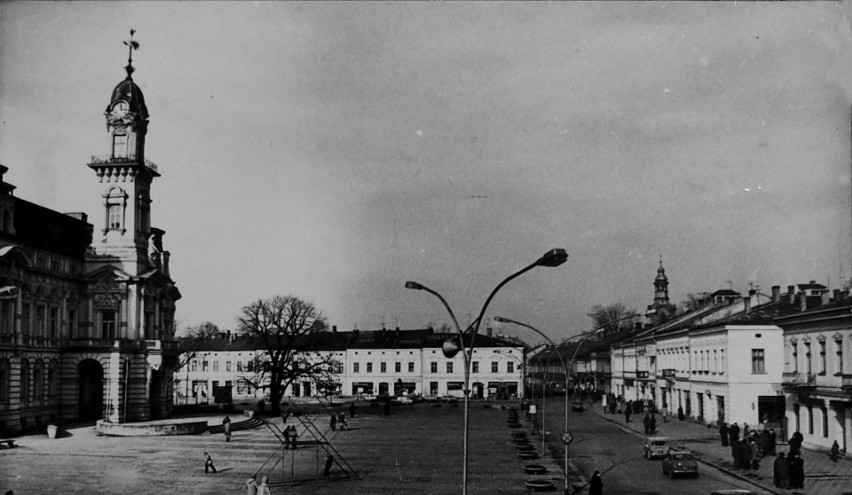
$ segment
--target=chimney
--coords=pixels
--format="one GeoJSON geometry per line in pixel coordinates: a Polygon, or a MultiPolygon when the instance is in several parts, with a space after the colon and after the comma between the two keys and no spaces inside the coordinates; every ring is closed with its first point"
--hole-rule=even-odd
{"type": "Polygon", "coordinates": [[[799,295],[799,307],[800,311],[805,311],[807,308],[807,298],[805,293],[801,292],[799,295]]]}
{"type": "Polygon", "coordinates": [[[772,286],[771,290],[772,292],[772,301],[777,303],[780,299],[780,286],[775,285],[777,286],[772,286]]]}
{"type": "Polygon", "coordinates": [[[821,294],[821,302],[820,300],[821,305],[829,304],[830,300],[830,292],[827,290],[821,294]]]}
{"type": "Polygon", "coordinates": [[[834,289],[833,294],[833,299],[834,301],[838,301],[841,300],[842,296],[842,293],[840,289],[834,289]]]}
{"type": "Polygon", "coordinates": [[[793,285],[788,285],[787,290],[788,288],[787,296],[788,294],[789,302],[792,304],[796,303],[795,302],[795,286],[793,285]]]}
{"type": "Polygon", "coordinates": [[[332,327],[332,333],[337,333],[337,327],[338,326],[334,325],[332,327]]]}
{"type": "Polygon", "coordinates": [[[744,306],[744,313],[749,313],[749,312],[751,308],[751,296],[753,291],[748,291],[750,292],[749,297],[747,297],[743,298],[744,306]]]}
{"type": "Polygon", "coordinates": [[[487,337],[492,337],[492,328],[489,327],[486,329],[486,333],[487,337]]]}

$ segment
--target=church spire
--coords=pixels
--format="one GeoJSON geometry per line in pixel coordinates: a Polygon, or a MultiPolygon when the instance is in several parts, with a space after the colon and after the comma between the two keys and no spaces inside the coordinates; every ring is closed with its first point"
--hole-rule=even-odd
{"type": "Polygon", "coordinates": [[[676,307],[670,303],[668,289],[668,279],[665,273],[662,260],[662,255],[660,255],[659,264],[656,276],[653,283],[655,291],[653,304],[648,306],[649,310],[654,310],[656,314],[652,319],[654,324],[659,324],[671,318],[675,313],[676,307]]]}

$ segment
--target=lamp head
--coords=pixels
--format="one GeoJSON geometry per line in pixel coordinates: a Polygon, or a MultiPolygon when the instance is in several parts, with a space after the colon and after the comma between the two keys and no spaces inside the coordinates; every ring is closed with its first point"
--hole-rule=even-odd
{"type": "Polygon", "coordinates": [[[507,319],[499,316],[495,316],[491,318],[493,319],[491,320],[503,323],[510,323],[510,320],[507,319]]]}
{"type": "Polygon", "coordinates": [[[458,337],[451,337],[445,341],[442,345],[442,351],[446,358],[452,358],[456,356],[461,350],[461,346],[458,337]]]}
{"type": "Polygon", "coordinates": [[[423,289],[422,285],[412,281],[407,281],[405,284],[405,288],[410,289],[418,290],[422,290],[423,289]]]}
{"type": "Polygon", "coordinates": [[[568,257],[567,252],[563,249],[557,248],[549,251],[542,256],[535,264],[539,266],[554,267],[564,264],[568,257]]]}

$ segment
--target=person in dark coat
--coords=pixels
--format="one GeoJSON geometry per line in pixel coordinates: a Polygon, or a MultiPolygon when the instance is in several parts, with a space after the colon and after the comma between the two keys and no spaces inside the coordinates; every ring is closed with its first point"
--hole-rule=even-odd
{"type": "Polygon", "coordinates": [[[729,444],[728,438],[729,432],[727,424],[725,422],[721,422],[719,429],[719,433],[722,446],[728,446],[729,444]]]}
{"type": "Polygon", "coordinates": [[[739,439],[739,434],[740,430],[738,425],[736,424],[738,423],[732,423],[729,428],[729,440],[733,445],[734,441],[739,439]]]}
{"type": "Polygon", "coordinates": [[[833,462],[837,462],[837,461],[839,457],[839,445],[837,441],[835,440],[832,445],[831,449],[830,450],[830,457],[833,462]]]}
{"type": "MultiPolygon", "coordinates": [[[[788,460],[792,460],[793,456],[799,453],[801,446],[801,442],[800,438],[801,434],[797,431],[791,437],[788,441],[789,448],[788,460]]],[[[791,484],[792,482],[792,476],[791,478],[791,484]]]]}
{"type": "Polygon", "coordinates": [[[289,450],[291,446],[290,431],[290,426],[286,427],[282,433],[283,434],[284,448],[285,450],[289,450]]]}
{"type": "Polygon", "coordinates": [[[683,421],[685,417],[682,406],[679,406],[677,412],[679,421],[683,421]]]}
{"type": "Polygon", "coordinates": [[[654,414],[652,414],[649,421],[649,433],[654,434],[656,431],[656,419],[654,414]]]}
{"type": "Polygon", "coordinates": [[[336,431],[337,421],[337,415],[333,413],[331,414],[330,423],[330,427],[332,431],[336,431]]]}
{"type": "Polygon", "coordinates": [[[333,458],[331,454],[328,454],[325,461],[324,476],[325,477],[329,477],[331,468],[333,463],[333,458]]]}
{"type": "Polygon", "coordinates": [[[632,412],[631,403],[628,401],[624,412],[625,416],[625,422],[628,423],[630,422],[630,417],[632,412]]]}
{"type": "Polygon", "coordinates": [[[351,402],[349,408],[349,412],[350,418],[354,418],[355,416],[355,411],[356,407],[354,402],[351,402]]]}
{"type": "Polygon", "coordinates": [[[797,489],[804,489],[805,474],[804,473],[804,462],[799,453],[798,452],[791,455],[789,459],[789,468],[790,488],[797,489]]]}
{"type": "Polygon", "coordinates": [[[600,475],[600,471],[595,471],[589,483],[589,495],[603,495],[603,484],[600,475]]]}
{"type": "Polygon", "coordinates": [[[741,448],[739,444],[739,440],[732,440],[730,444],[731,449],[732,461],[734,469],[739,469],[742,467],[742,463],[741,448]]]}
{"type": "Polygon", "coordinates": [[[758,470],[759,468],[760,453],[760,449],[756,441],[753,438],[748,441],[750,449],[751,461],[750,467],[754,470],[758,470]]]}
{"type": "Polygon", "coordinates": [[[769,456],[769,439],[770,435],[768,429],[764,429],[760,434],[758,438],[758,442],[760,450],[760,457],[769,456]]]}
{"type": "Polygon", "coordinates": [[[784,453],[780,452],[773,463],[773,478],[774,486],[783,489],[789,488],[789,465],[784,453]]]}
{"type": "Polygon", "coordinates": [[[213,474],[217,473],[217,471],[213,463],[211,456],[206,452],[204,452],[205,464],[205,474],[212,470],[213,474]]]}
{"type": "Polygon", "coordinates": [[[776,456],[776,449],[777,435],[773,428],[769,428],[768,445],[768,455],[776,456]]]}
{"type": "Polygon", "coordinates": [[[646,413],[643,419],[644,431],[645,435],[650,433],[650,418],[649,414],[646,413]]]}
{"type": "Polygon", "coordinates": [[[740,449],[741,465],[742,469],[747,470],[752,469],[752,451],[750,446],[748,442],[744,440],[739,442],[740,449]]]}
{"type": "Polygon", "coordinates": [[[229,442],[231,437],[231,422],[230,417],[226,415],[222,422],[223,424],[223,430],[226,441],[227,442],[229,442]]]}

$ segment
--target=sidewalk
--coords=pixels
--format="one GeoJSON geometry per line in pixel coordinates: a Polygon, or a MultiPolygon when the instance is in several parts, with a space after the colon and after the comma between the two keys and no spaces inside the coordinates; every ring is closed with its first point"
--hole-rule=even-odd
{"type": "MultiPolygon", "coordinates": [[[[688,421],[670,420],[664,423],[658,414],[657,435],[667,437],[671,446],[693,452],[702,461],[724,471],[745,482],[780,495],[790,495],[798,493],[844,495],[852,494],[852,460],[842,458],[836,462],[831,461],[827,453],[802,449],[801,456],[805,462],[805,490],[781,489],[773,486],[773,457],[762,458],[759,470],[739,470],[733,468],[730,447],[722,447],[717,428],[688,421]]],[[[637,436],[645,437],[641,414],[633,415],[630,423],[625,423],[623,415],[613,415],[604,412],[600,404],[596,403],[591,409],[602,418],[620,426],[632,430],[637,436]]],[[[788,449],[786,445],[778,444],[777,451],[786,453],[788,449]]]]}

